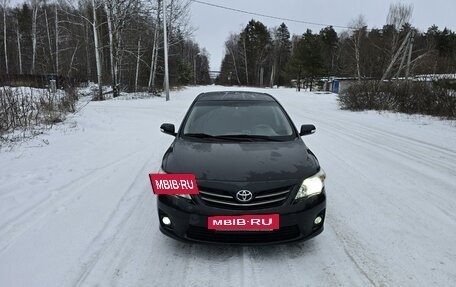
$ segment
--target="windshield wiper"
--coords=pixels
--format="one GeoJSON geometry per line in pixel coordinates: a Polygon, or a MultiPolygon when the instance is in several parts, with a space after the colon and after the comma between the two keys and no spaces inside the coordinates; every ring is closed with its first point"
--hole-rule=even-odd
{"type": "Polygon", "coordinates": [[[187,133],[183,136],[197,138],[201,139],[218,140],[226,140],[233,141],[234,139],[229,138],[225,138],[222,136],[217,136],[204,133],[187,133]]]}
{"type": "Polygon", "coordinates": [[[185,136],[198,138],[207,139],[223,140],[234,141],[257,141],[261,140],[272,141],[284,141],[281,139],[275,138],[275,137],[259,135],[240,134],[226,135],[211,135],[203,133],[188,133],[183,135],[185,136]]]}
{"type": "Polygon", "coordinates": [[[259,140],[274,141],[283,141],[283,139],[277,138],[277,137],[261,135],[257,135],[241,134],[237,134],[233,135],[223,135],[224,139],[225,138],[240,140],[248,140],[255,141],[259,140]]]}

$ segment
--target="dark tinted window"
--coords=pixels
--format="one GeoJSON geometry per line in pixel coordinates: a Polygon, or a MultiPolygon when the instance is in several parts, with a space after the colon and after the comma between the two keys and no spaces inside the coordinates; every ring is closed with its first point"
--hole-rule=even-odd
{"type": "Polygon", "coordinates": [[[214,136],[235,135],[246,135],[276,137],[294,137],[293,129],[282,109],[276,102],[268,101],[202,101],[195,104],[192,109],[183,129],[184,134],[196,134],[200,133],[214,136]]]}

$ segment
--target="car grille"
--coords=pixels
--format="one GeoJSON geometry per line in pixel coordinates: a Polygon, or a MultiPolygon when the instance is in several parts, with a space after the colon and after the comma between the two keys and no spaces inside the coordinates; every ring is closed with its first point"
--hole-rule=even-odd
{"type": "Polygon", "coordinates": [[[246,203],[241,203],[236,200],[233,195],[226,191],[218,190],[200,189],[199,194],[204,203],[210,206],[222,208],[237,209],[261,209],[273,207],[282,205],[288,197],[292,187],[284,187],[286,188],[275,189],[256,192],[254,198],[250,202],[246,203]]]}
{"type": "Polygon", "coordinates": [[[251,243],[270,243],[291,240],[296,239],[300,236],[300,232],[298,226],[288,226],[272,231],[255,231],[243,232],[238,231],[234,232],[224,231],[218,231],[210,230],[204,227],[190,225],[187,231],[187,237],[190,239],[209,242],[232,243],[246,244],[251,243]]]}

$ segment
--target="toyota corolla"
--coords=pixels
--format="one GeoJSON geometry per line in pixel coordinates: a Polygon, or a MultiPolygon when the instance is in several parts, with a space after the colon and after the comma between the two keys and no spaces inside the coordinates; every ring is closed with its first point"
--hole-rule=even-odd
{"type": "Polygon", "coordinates": [[[283,108],[275,98],[268,94],[252,92],[209,92],[198,95],[187,112],[177,133],[173,124],[161,124],[161,131],[176,138],[164,155],[159,173],[178,174],[195,174],[199,194],[158,195],[157,205],[161,231],[166,235],[180,240],[204,243],[252,244],[276,244],[308,239],[320,234],[324,227],[326,202],[325,187],[325,174],[313,152],[306,145],[300,137],[314,133],[316,129],[314,125],[302,125],[299,132],[283,108]]]}

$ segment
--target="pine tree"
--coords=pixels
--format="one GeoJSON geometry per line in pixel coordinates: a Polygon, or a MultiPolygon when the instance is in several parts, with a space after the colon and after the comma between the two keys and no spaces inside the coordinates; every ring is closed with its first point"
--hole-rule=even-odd
{"type": "Polygon", "coordinates": [[[259,21],[256,21],[252,19],[246,26],[241,34],[239,46],[244,46],[244,60],[246,64],[247,75],[246,82],[247,85],[252,84],[257,86],[261,84],[264,79],[260,79],[260,75],[263,74],[263,78],[267,78],[267,73],[261,73],[261,68],[264,71],[272,46],[271,36],[266,26],[259,21]]]}
{"type": "Polygon", "coordinates": [[[322,29],[319,34],[322,43],[324,63],[324,67],[326,71],[330,75],[334,75],[335,69],[335,57],[338,44],[339,40],[337,33],[331,25],[322,29]]]}
{"type": "Polygon", "coordinates": [[[286,25],[283,22],[274,32],[274,58],[272,70],[274,75],[273,78],[273,83],[281,86],[288,84],[288,81],[286,75],[286,67],[291,56],[291,45],[290,34],[286,25]]]}
{"type": "Polygon", "coordinates": [[[309,85],[312,91],[313,80],[324,75],[324,68],[322,48],[322,42],[318,34],[313,34],[311,30],[307,29],[306,33],[298,40],[297,45],[291,58],[288,70],[290,76],[298,80],[298,87],[301,79],[304,78],[309,85]]]}

